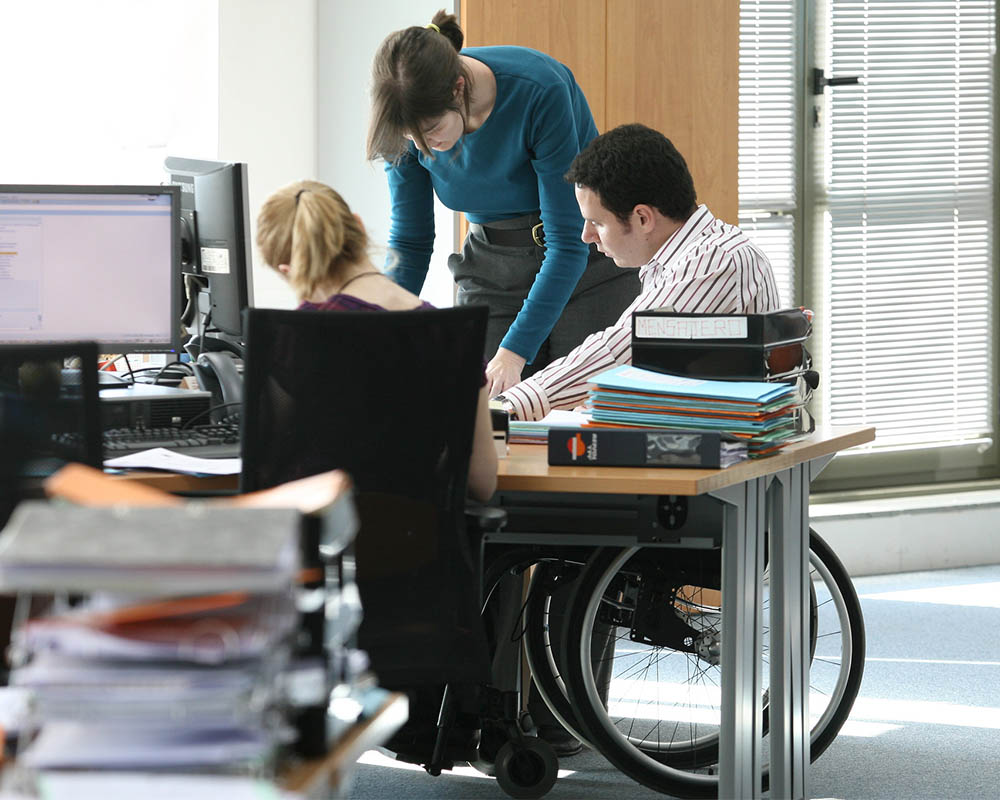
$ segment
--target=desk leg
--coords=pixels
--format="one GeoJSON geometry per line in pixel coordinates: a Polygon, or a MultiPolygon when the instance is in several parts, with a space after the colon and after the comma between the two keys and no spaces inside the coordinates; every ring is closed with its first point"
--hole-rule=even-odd
{"type": "Polygon", "coordinates": [[[762,720],[761,693],[762,689],[761,634],[765,496],[765,479],[757,478],[710,494],[726,503],[723,528],[722,557],[721,720],[719,763],[719,798],[760,798],[762,720]]]}
{"type": "Polygon", "coordinates": [[[778,473],[770,487],[770,685],[769,701],[770,767],[770,788],[773,798],[808,798],[809,740],[810,731],[808,694],[809,688],[809,524],[808,504],[810,464],[804,463],[778,473]]]}

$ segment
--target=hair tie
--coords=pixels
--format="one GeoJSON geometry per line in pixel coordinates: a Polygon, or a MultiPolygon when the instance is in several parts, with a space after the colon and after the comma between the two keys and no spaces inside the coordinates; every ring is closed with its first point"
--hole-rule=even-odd
{"type": "Polygon", "coordinates": [[[435,31],[439,33],[441,33],[440,29],[436,24],[432,23],[429,23],[424,27],[428,29],[432,29],[435,31]]]}
{"type": "Polygon", "coordinates": [[[310,190],[303,188],[298,191],[295,197],[295,202],[296,208],[298,205],[300,197],[304,192],[309,191],[310,190]]]}

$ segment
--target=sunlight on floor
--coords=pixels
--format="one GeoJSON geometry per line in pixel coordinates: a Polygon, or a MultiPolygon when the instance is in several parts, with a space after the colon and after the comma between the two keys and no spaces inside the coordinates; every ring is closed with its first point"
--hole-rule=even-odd
{"type": "MultiPolygon", "coordinates": [[[[618,718],[703,725],[717,725],[721,696],[717,687],[697,687],[697,693],[688,693],[689,687],[681,684],[634,681],[612,681],[609,710],[612,718],[618,718]]],[[[855,703],[849,720],[841,735],[874,736],[902,727],[903,723],[922,723],[991,729],[1000,729],[1000,708],[976,706],[934,701],[912,700],[896,700],[860,697],[855,703]]],[[[829,700],[828,696],[815,692],[810,692],[810,705],[814,723],[829,700]]]]}
{"type": "Polygon", "coordinates": [[[1000,582],[962,584],[950,586],[866,594],[859,595],[862,600],[883,600],[996,608],[1000,608],[1000,582]]]}
{"type": "MultiPolygon", "coordinates": [[[[406,762],[398,761],[379,750],[373,749],[366,752],[358,759],[358,763],[372,766],[393,768],[421,772],[425,771],[422,766],[406,762]]],[[[450,770],[442,771],[441,777],[449,775],[467,778],[483,778],[489,780],[495,780],[470,766],[457,766],[450,770]]],[[[558,778],[563,778],[575,773],[575,770],[558,769],[558,778]]]]}
{"type": "Polygon", "coordinates": [[[864,738],[871,738],[896,730],[903,728],[904,726],[887,723],[865,722],[849,718],[844,724],[837,736],[850,736],[864,738]]]}
{"type": "Polygon", "coordinates": [[[896,723],[922,723],[991,729],[1000,729],[1000,709],[993,707],[981,707],[944,702],[915,700],[910,699],[894,700],[861,697],[856,700],[851,713],[851,719],[879,720],[896,723]]]}

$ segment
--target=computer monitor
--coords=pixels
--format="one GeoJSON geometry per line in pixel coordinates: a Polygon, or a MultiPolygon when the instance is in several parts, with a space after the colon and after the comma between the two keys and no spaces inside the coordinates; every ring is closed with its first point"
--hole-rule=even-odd
{"type": "Polygon", "coordinates": [[[174,289],[180,270],[180,191],[175,186],[0,185],[0,344],[20,344],[90,340],[98,342],[103,353],[179,352],[181,338],[177,298],[174,289]]]}
{"type": "Polygon", "coordinates": [[[163,162],[171,183],[181,188],[181,222],[183,287],[186,306],[182,319],[186,327],[196,335],[184,347],[193,358],[206,350],[227,349],[242,355],[241,311],[249,306],[252,294],[251,243],[251,228],[249,215],[247,165],[240,162],[232,163],[169,157],[163,162]]]}

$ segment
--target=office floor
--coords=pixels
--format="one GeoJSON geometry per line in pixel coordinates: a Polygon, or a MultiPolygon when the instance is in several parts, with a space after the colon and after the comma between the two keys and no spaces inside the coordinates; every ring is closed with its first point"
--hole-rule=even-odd
{"type": "MultiPolygon", "coordinates": [[[[868,642],[865,674],[859,697],[841,734],[811,770],[811,796],[844,800],[974,800],[1000,796],[1000,566],[862,577],[854,581],[864,609],[868,642]]],[[[403,768],[378,751],[370,751],[363,758],[348,796],[360,800],[393,798],[507,798],[494,781],[469,768],[433,778],[417,767],[403,768]]],[[[664,797],[621,775],[599,755],[586,751],[563,761],[559,779],[547,798],[645,798],[664,797]]]]}

